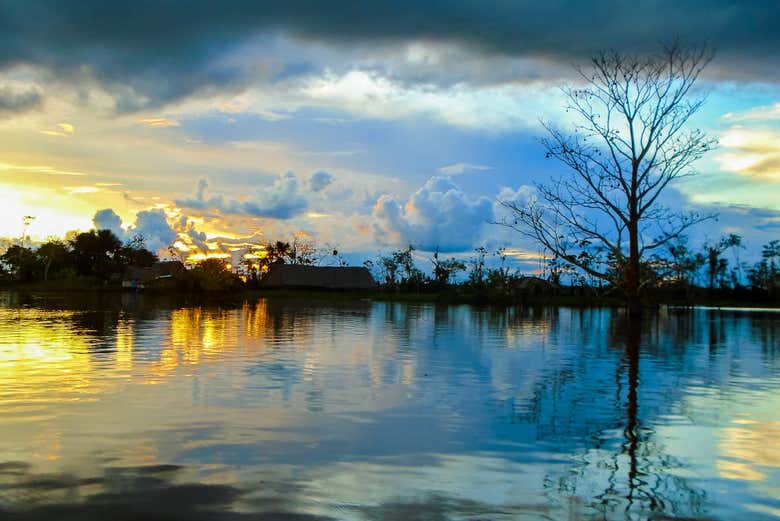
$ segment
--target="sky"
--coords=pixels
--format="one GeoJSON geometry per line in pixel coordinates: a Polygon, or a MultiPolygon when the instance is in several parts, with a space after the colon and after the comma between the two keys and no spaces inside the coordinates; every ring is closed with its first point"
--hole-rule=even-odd
{"type": "Polygon", "coordinates": [[[673,185],[667,200],[680,207],[719,215],[691,232],[692,241],[716,240],[724,232],[744,235],[748,258],[764,243],[780,237],[780,31],[780,5],[772,1],[529,2],[523,0],[483,2],[238,2],[78,2],[66,7],[56,2],[0,2],[0,237],[21,237],[25,214],[36,217],[25,230],[35,240],[93,227],[112,229],[125,239],[140,232],[151,249],[163,250],[171,243],[193,255],[225,254],[251,242],[306,236],[362,259],[409,243],[422,250],[463,254],[479,246],[508,248],[517,263],[534,263],[535,246],[492,222],[502,217],[498,200],[526,196],[535,184],[566,173],[561,166],[544,157],[542,120],[563,126],[571,123],[559,87],[578,84],[573,68],[604,48],[644,54],[671,40],[713,48],[715,56],[698,83],[695,95],[707,95],[706,105],[691,123],[719,139],[719,146],[695,165],[698,175],[673,185]]]}

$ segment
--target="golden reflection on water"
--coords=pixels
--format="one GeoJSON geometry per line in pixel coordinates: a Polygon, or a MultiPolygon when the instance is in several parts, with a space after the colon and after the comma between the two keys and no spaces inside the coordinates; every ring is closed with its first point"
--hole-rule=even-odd
{"type": "Polygon", "coordinates": [[[757,420],[735,419],[730,426],[723,429],[719,446],[719,451],[722,457],[718,461],[718,468],[721,476],[726,478],[753,481],[764,481],[768,476],[761,468],[774,467],[780,467],[780,421],[763,421],[757,420]]]}
{"type": "Polygon", "coordinates": [[[216,360],[227,350],[235,347],[239,336],[243,333],[239,329],[240,320],[239,313],[234,311],[212,310],[197,307],[173,310],[165,327],[158,360],[152,363],[146,368],[143,383],[152,384],[162,383],[166,377],[182,367],[195,367],[204,362],[216,360]]]}
{"type": "Polygon", "coordinates": [[[0,309],[0,391],[4,395],[0,408],[7,409],[12,407],[16,413],[40,409],[37,404],[42,398],[51,399],[52,394],[58,394],[60,401],[81,400],[87,395],[98,392],[92,388],[92,363],[89,354],[90,345],[88,338],[75,332],[71,322],[74,314],[66,312],[53,313],[28,310],[23,318],[15,317],[15,312],[0,309]]]}
{"type": "Polygon", "coordinates": [[[129,373],[133,367],[133,353],[135,337],[134,328],[134,321],[125,319],[118,322],[116,330],[116,362],[115,366],[116,370],[122,373],[129,373]]]}

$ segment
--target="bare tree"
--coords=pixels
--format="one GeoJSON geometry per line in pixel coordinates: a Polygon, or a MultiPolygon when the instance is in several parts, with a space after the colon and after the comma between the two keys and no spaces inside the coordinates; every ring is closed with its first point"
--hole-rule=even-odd
{"type": "Polygon", "coordinates": [[[640,294],[647,279],[643,275],[643,262],[653,251],[680,237],[687,228],[709,217],[674,210],[662,204],[660,197],[672,181],[692,174],[691,165],[717,144],[700,129],[686,130],[685,125],[702,106],[705,97],[692,97],[692,89],[702,70],[711,59],[711,53],[703,48],[685,48],[675,43],[650,56],[628,56],[615,51],[602,53],[593,59],[589,69],[576,69],[585,83],[584,87],[562,89],[568,100],[567,111],[575,116],[574,132],[566,132],[545,123],[548,135],[543,141],[548,157],[556,159],[568,167],[570,174],[550,183],[537,185],[536,197],[528,204],[506,201],[501,202],[513,215],[502,223],[537,241],[561,260],[591,275],[623,288],[631,314],[640,313],[640,294]]]}

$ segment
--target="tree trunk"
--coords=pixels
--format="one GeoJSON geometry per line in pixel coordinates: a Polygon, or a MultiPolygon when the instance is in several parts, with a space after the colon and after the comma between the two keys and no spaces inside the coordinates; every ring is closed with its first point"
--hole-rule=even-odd
{"type": "Polygon", "coordinates": [[[629,257],[625,271],[624,286],[628,315],[634,318],[641,316],[642,308],[640,294],[640,259],[638,229],[638,225],[637,220],[632,219],[631,223],[628,228],[629,234],[629,257]]]}

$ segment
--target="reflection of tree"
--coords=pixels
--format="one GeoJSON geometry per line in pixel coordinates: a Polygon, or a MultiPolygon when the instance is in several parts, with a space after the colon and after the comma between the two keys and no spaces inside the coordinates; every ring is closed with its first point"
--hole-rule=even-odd
{"type": "MultiPolygon", "coordinates": [[[[584,394],[594,399],[591,404],[581,404],[595,420],[583,421],[571,426],[575,431],[568,434],[573,437],[580,436],[580,441],[588,439],[577,452],[577,460],[566,476],[558,480],[549,479],[546,486],[554,493],[585,499],[584,509],[599,519],[623,518],[632,515],[643,517],[658,514],[692,516],[701,515],[704,502],[704,491],[695,488],[685,479],[675,475],[673,470],[681,466],[681,462],[666,453],[663,445],[656,440],[654,430],[644,418],[652,413],[651,408],[643,412],[642,404],[651,403],[643,399],[641,391],[642,341],[653,337],[656,324],[651,321],[639,322],[616,316],[604,341],[621,352],[614,360],[614,401],[606,399],[606,389],[602,389],[602,398],[594,397],[593,388],[586,388],[584,394]],[[577,428],[588,432],[576,432],[577,428]]],[[[596,375],[586,367],[562,376],[553,385],[574,387],[575,397],[583,393],[581,387],[596,375]]],[[[545,400],[545,385],[551,385],[547,378],[543,387],[537,390],[537,400],[545,400]]],[[[654,389],[653,394],[664,390],[654,389]]],[[[552,420],[540,418],[541,422],[552,420]]],[[[551,410],[555,416],[559,411],[551,410]]],[[[594,366],[590,369],[604,369],[594,366]]]]}
{"type": "Polygon", "coordinates": [[[768,361],[774,362],[780,360],[780,322],[775,314],[769,313],[754,313],[749,319],[751,335],[758,340],[762,348],[762,352],[768,361]]]}
{"type": "MultiPolygon", "coordinates": [[[[629,456],[628,486],[629,490],[628,497],[629,506],[634,500],[634,494],[638,491],[639,483],[637,452],[639,447],[641,432],[640,434],[638,396],[640,345],[641,332],[637,321],[633,320],[628,322],[626,331],[625,362],[628,368],[628,398],[626,404],[626,425],[623,432],[626,441],[623,445],[623,449],[629,456]]],[[[656,505],[654,498],[650,496],[650,506],[653,511],[656,505]]]]}

